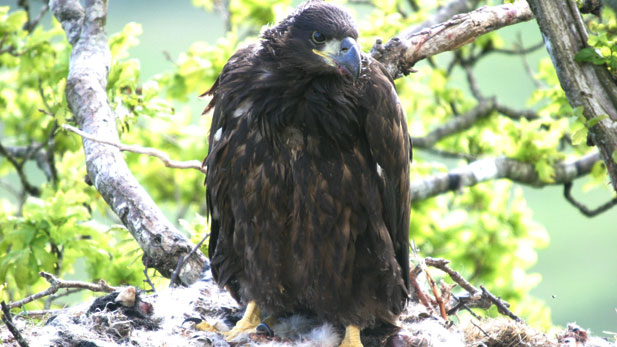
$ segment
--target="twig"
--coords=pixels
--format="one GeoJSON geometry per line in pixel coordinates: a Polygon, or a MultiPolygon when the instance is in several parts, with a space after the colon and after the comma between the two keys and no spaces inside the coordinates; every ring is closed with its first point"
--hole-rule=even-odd
{"type": "Polygon", "coordinates": [[[28,15],[28,20],[24,25],[23,29],[24,29],[30,32],[37,26],[45,14],[49,9],[49,5],[47,1],[42,7],[40,11],[37,16],[33,19],[31,21],[29,13],[28,15]]]}
{"type": "Polygon", "coordinates": [[[29,346],[17,328],[13,323],[11,314],[9,308],[3,300],[0,304],[3,313],[2,320],[4,322],[8,329],[15,338],[18,343],[21,347],[27,347],[29,346]]]}
{"type": "Polygon", "coordinates": [[[185,256],[181,257],[178,262],[176,269],[173,272],[170,278],[170,287],[176,284],[177,280],[178,277],[182,268],[185,264],[185,260],[189,258],[200,248],[203,243],[210,235],[210,233],[207,233],[200,241],[199,243],[195,245],[191,251],[185,256]]]}
{"type": "Polygon", "coordinates": [[[28,180],[23,170],[23,166],[29,155],[26,156],[21,162],[22,163],[17,162],[16,158],[9,153],[4,146],[0,142],[0,154],[7,158],[7,159],[13,166],[16,170],[19,178],[24,188],[30,195],[35,196],[40,196],[40,192],[39,188],[31,185],[28,180]]]}
{"type": "Polygon", "coordinates": [[[456,271],[452,269],[447,265],[451,261],[444,259],[440,258],[436,258],[426,257],[424,262],[428,265],[439,269],[448,274],[453,281],[459,285],[468,292],[474,297],[481,295],[481,291],[472,285],[466,280],[456,271]]]}
{"type": "Polygon", "coordinates": [[[472,321],[474,320],[470,320],[471,324],[473,325],[481,331],[485,336],[490,338],[489,334],[485,331],[479,326],[472,321]]]}
{"type": "Polygon", "coordinates": [[[506,302],[497,297],[488,291],[484,286],[480,286],[481,289],[484,296],[490,299],[497,307],[499,312],[502,314],[506,315],[511,318],[518,322],[523,322],[523,320],[517,316],[511,311],[508,308],[509,304],[506,302]]]}
{"type": "Polygon", "coordinates": [[[564,184],[564,196],[568,202],[569,202],[575,207],[584,215],[587,217],[594,217],[610,209],[617,204],[617,197],[616,197],[600,206],[594,209],[590,209],[581,203],[575,200],[571,193],[573,182],[570,181],[564,184]]]}
{"type": "Polygon", "coordinates": [[[67,296],[72,294],[77,293],[83,290],[83,288],[75,288],[71,289],[67,289],[65,292],[61,293],[53,294],[49,296],[45,303],[45,308],[47,311],[51,307],[51,303],[55,300],[59,298],[67,296]]]}
{"type": "Polygon", "coordinates": [[[162,151],[152,148],[133,145],[128,145],[96,137],[82,131],[77,128],[67,124],[62,124],[63,128],[77,134],[86,139],[115,147],[121,151],[125,151],[152,156],[160,159],[164,163],[166,167],[184,169],[195,169],[205,174],[207,173],[206,168],[202,166],[201,162],[197,160],[183,161],[178,161],[170,159],[168,155],[162,151]]]}
{"type": "Polygon", "coordinates": [[[46,272],[39,272],[39,275],[49,282],[51,286],[47,289],[43,291],[25,298],[19,301],[8,304],[9,308],[13,308],[20,307],[30,302],[55,293],[60,289],[65,288],[75,288],[86,289],[95,292],[105,292],[109,293],[117,290],[117,288],[110,286],[103,280],[100,280],[97,284],[78,281],[67,281],[59,279],[52,275],[46,272]]]}
{"type": "Polygon", "coordinates": [[[462,66],[466,74],[466,75],[470,90],[473,96],[479,101],[486,99],[482,94],[472,69],[473,64],[464,63],[462,66]]]}
{"type": "Polygon", "coordinates": [[[424,292],[417,281],[417,277],[422,271],[420,264],[419,264],[414,267],[414,268],[410,273],[410,281],[413,287],[420,302],[426,307],[432,310],[432,306],[430,305],[425,293],[424,292]]]}
{"type": "MultiPolygon", "coordinates": [[[[522,45],[519,40],[519,43],[516,48],[512,49],[508,49],[496,48],[493,49],[493,52],[498,53],[510,55],[522,55],[531,53],[539,49],[544,47],[544,43],[545,42],[541,41],[529,47],[525,48],[522,45]]],[[[519,34],[519,39],[520,37],[520,32],[519,34]]]]}
{"type": "Polygon", "coordinates": [[[495,105],[494,99],[482,99],[475,107],[461,115],[453,118],[447,122],[439,126],[431,131],[426,135],[422,137],[412,137],[413,146],[417,148],[431,148],[436,143],[442,139],[470,128],[479,120],[487,117],[494,111],[495,105]]]}
{"type": "Polygon", "coordinates": [[[516,110],[508,106],[499,103],[495,103],[495,108],[498,112],[507,117],[511,119],[518,120],[523,118],[529,120],[535,120],[541,117],[534,111],[530,109],[524,110],[516,110]]]}
{"type": "Polygon", "coordinates": [[[430,275],[428,271],[425,271],[425,274],[429,282],[430,287],[432,291],[436,301],[439,307],[442,318],[447,321],[448,317],[446,313],[445,306],[441,296],[438,290],[435,282],[431,276],[430,275]]]}
{"type": "Polygon", "coordinates": [[[67,312],[68,308],[63,308],[63,309],[41,310],[22,311],[16,314],[15,313],[15,317],[41,317],[61,314],[67,312]]]}
{"type": "Polygon", "coordinates": [[[156,292],[156,291],[155,287],[150,278],[148,274],[150,259],[149,257],[145,257],[144,266],[144,273],[146,280],[143,280],[149,284],[152,290],[152,292],[156,292]]]}

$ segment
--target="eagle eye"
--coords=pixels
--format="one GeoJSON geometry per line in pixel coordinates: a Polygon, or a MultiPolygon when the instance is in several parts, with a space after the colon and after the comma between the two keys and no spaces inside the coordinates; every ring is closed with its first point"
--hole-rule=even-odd
{"type": "Polygon", "coordinates": [[[326,40],[326,39],[325,35],[317,31],[314,31],[311,38],[314,43],[317,44],[323,44],[326,40]]]}

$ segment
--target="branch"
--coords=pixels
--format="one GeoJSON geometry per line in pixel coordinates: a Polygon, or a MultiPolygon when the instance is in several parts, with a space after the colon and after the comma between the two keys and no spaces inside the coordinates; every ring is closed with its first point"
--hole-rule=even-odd
{"type": "Polygon", "coordinates": [[[595,209],[590,209],[581,203],[575,200],[575,199],[571,194],[571,190],[573,185],[571,181],[564,184],[564,196],[568,202],[569,202],[575,207],[584,215],[588,217],[593,217],[605,212],[617,204],[617,197],[616,197],[604,204],[600,206],[595,209]]]}
{"type": "Polygon", "coordinates": [[[493,99],[485,99],[477,104],[475,107],[462,115],[453,118],[446,123],[436,128],[423,137],[412,137],[412,143],[415,148],[431,148],[440,140],[455,133],[459,133],[472,127],[474,123],[481,119],[488,117],[495,109],[495,103],[493,99]]]}
{"type": "Polygon", "coordinates": [[[110,293],[118,290],[117,288],[110,286],[103,280],[101,280],[96,284],[78,281],[67,281],[59,279],[52,275],[46,272],[39,272],[39,275],[47,280],[51,286],[47,289],[43,291],[25,298],[19,301],[11,303],[7,306],[10,308],[20,307],[28,303],[46,296],[52,295],[62,288],[73,288],[86,289],[95,292],[103,292],[110,293]]]}
{"type": "MultiPolygon", "coordinates": [[[[35,160],[37,166],[45,175],[48,180],[51,180],[53,176],[53,170],[50,165],[48,158],[49,154],[47,150],[42,149],[43,145],[35,142],[27,146],[5,146],[3,147],[7,154],[15,158],[19,158],[23,160],[27,160],[31,159],[35,160]]],[[[2,151],[0,148],[0,154],[3,154],[2,151]]]]}
{"type": "Polygon", "coordinates": [[[384,45],[378,40],[371,50],[372,56],[383,64],[393,78],[398,78],[411,72],[411,67],[418,61],[442,52],[454,50],[471,42],[480,36],[504,27],[532,19],[533,15],[526,2],[518,1],[514,3],[495,6],[487,6],[471,12],[454,16],[450,20],[421,31],[405,30],[397,36],[393,38],[384,45]]]}
{"type": "Polygon", "coordinates": [[[5,324],[18,343],[22,347],[27,347],[29,346],[17,328],[13,323],[11,314],[9,309],[4,301],[0,303],[3,314],[2,320],[5,324]]]}
{"type": "Polygon", "coordinates": [[[4,156],[10,162],[17,172],[18,176],[23,187],[27,193],[31,195],[36,197],[40,196],[40,190],[38,187],[31,185],[27,178],[23,169],[24,164],[31,154],[32,150],[29,151],[24,154],[24,159],[20,162],[18,162],[15,156],[13,156],[0,142],[0,155],[4,156]]]}
{"type": "Polygon", "coordinates": [[[70,131],[86,139],[113,146],[117,148],[121,151],[126,151],[141,154],[143,154],[158,158],[164,163],[166,167],[182,169],[195,169],[205,174],[207,173],[207,169],[203,166],[201,162],[197,160],[183,161],[171,160],[168,155],[164,152],[154,148],[123,144],[118,142],[96,137],[82,131],[68,124],[63,124],[62,128],[70,131]]]}
{"type": "Polygon", "coordinates": [[[494,295],[487,290],[484,286],[479,286],[482,290],[482,294],[490,299],[492,303],[496,305],[498,309],[499,313],[506,315],[511,318],[518,322],[523,322],[523,320],[517,316],[511,311],[508,309],[509,304],[494,295]]]}
{"type": "Polygon", "coordinates": [[[515,182],[536,187],[541,187],[549,185],[563,184],[590,173],[593,166],[600,158],[600,154],[596,152],[585,156],[575,161],[558,163],[554,165],[555,174],[552,182],[540,181],[533,164],[521,162],[513,159],[503,157],[482,159],[463,167],[457,168],[449,172],[435,175],[419,180],[412,181],[410,188],[412,202],[423,200],[446,192],[459,190],[485,181],[505,178],[515,182]]]}
{"type": "Polygon", "coordinates": [[[509,107],[499,103],[493,98],[480,98],[478,104],[473,108],[467,112],[459,116],[454,117],[450,120],[434,129],[426,135],[422,137],[411,137],[414,148],[430,149],[438,142],[444,138],[449,136],[469,129],[478,121],[487,117],[496,111],[509,118],[516,120],[523,118],[530,120],[540,118],[533,110],[515,110],[509,107]]]}
{"type": "Polygon", "coordinates": [[[452,269],[447,265],[450,261],[445,259],[426,257],[425,260],[426,265],[434,267],[439,269],[448,274],[453,281],[458,284],[469,293],[473,297],[481,295],[481,291],[472,285],[466,280],[457,272],[452,269]]]}
{"type": "MultiPolygon", "coordinates": [[[[110,61],[110,53],[104,28],[107,12],[107,2],[103,0],[91,0],[86,2],[88,6],[85,11],[78,0],[52,0],[50,4],[52,11],[63,27],[73,48],[69,62],[69,72],[66,85],[66,100],[80,129],[97,139],[105,139],[114,143],[119,143],[115,117],[107,98],[106,87],[110,61]]],[[[164,276],[170,276],[179,259],[189,253],[193,246],[190,241],[174,227],[131,173],[118,148],[84,138],[83,143],[88,177],[111,208],[121,220],[145,253],[141,260],[149,259],[149,264],[164,276]]],[[[199,250],[188,260],[179,277],[183,284],[193,283],[199,279],[207,259],[199,250]]]]}

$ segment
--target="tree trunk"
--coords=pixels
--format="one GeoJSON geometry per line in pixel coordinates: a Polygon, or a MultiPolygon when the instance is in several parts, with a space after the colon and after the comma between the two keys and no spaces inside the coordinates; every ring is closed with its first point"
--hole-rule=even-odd
{"type": "Polygon", "coordinates": [[[617,163],[613,158],[617,153],[617,86],[605,66],[598,66],[584,62],[577,62],[573,59],[581,49],[587,47],[587,35],[582,18],[574,0],[557,1],[553,0],[527,0],[536,18],[544,39],[547,50],[551,58],[561,85],[572,107],[584,107],[584,115],[587,120],[604,115],[610,117],[599,122],[589,129],[589,136],[594,145],[598,147],[611,179],[613,187],[617,192],[617,163]]]}

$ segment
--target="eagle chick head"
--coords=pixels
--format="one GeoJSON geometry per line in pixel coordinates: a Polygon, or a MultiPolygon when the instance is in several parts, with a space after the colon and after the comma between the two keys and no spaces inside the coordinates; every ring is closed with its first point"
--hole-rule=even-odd
{"type": "Polygon", "coordinates": [[[354,79],[359,78],[361,67],[361,51],[357,43],[358,33],[354,20],[344,8],[334,4],[319,0],[310,0],[303,3],[291,14],[275,26],[267,29],[262,34],[263,44],[279,63],[278,66],[286,68],[293,68],[308,74],[318,75],[337,74],[341,76],[348,76],[354,79]]]}

